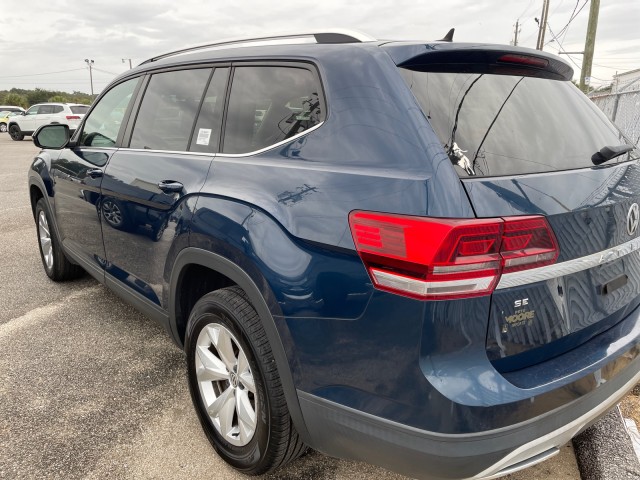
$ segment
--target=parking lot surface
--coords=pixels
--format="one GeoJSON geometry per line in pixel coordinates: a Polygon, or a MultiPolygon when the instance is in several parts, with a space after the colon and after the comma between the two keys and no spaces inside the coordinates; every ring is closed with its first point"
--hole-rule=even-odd
{"type": "MultiPolygon", "coordinates": [[[[37,150],[28,136],[23,142],[12,142],[7,134],[1,133],[0,142],[0,478],[5,479],[237,479],[246,478],[219,460],[202,432],[189,398],[183,354],[158,325],[127,305],[89,276],[72,282],[54,283],[45,276],[40,260],[26,182],[28,168],[37,150]]],[[[291,479],[400,479],[406,478],[366,464],[334,459],[315,452],[311,453],[266,478],[291,479]]],[[[555,458],[529,469],[504,478],[511,480],[539,479],[572,480],[580,478],[571,446],[566,446],[555,458]]]]}

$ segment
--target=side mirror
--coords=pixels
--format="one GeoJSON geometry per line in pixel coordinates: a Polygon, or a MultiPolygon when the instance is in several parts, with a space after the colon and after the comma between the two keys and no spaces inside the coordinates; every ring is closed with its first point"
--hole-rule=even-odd
{"type": "Polygon", "coordinates": [[[40,148],[45,148],[57,150],[62,149],[68,145],[70,138],[70,133],[69,126],[65,124],[50,124],[42,126],[36,130],[32,137],[35,145],[40,148]]]}

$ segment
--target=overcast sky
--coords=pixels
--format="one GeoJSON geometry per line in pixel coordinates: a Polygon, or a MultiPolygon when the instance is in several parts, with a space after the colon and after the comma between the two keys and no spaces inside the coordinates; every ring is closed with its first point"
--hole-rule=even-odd
{"type": "MultiPolygon", "coordinates": [[[[515,19],[520,19],[519,45],[535,48],[537,33],[535,18],[541,15],[543,0],[489,0],[411,1],[357,0],[343,3],[335,0],[226,1],[164,0],[39,0],[14,3],[5,1],[0,11],[0,89],[38,87],[57,90],[90,92],[89,73],[84,58],[94,59],[94,89],[97,94],[116,75],[128,68],[128,58],[135,65],[153,55],[188,45],[210,42],[230,37],[262,35],[282,31],[303,31],[334,27],[357,29],[380,39],[439,39],[452,27],[456,28],[455,40],[507,44],[513,41],[515,19]]],[[[640,68],[640,0],[601,0],[592,79],[593,86],[610,83],[614,73],[640,68]]],[[[557,52],[559,48],[572,52],[583,50],[589,13],[588,0],[550,0],[549,29],[546,34],[546,51],[557,52]],[[575,8],[579,10],[587,3],[561,35],[575,8]]],[[[582,55],[572,55],[575,73],[577,80],[582,60],[582,55]]]]}

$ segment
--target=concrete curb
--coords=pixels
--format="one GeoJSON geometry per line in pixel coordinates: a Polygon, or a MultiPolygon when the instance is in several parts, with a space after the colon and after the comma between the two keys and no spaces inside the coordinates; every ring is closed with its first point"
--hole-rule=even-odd
{"type": "Polygon", "coordinates": [[[595,424],[573,439],[575,453],[582,480],[638,480],[640,476],[640,464],[634,450],[619,409],[616,407],[595,424]]]}

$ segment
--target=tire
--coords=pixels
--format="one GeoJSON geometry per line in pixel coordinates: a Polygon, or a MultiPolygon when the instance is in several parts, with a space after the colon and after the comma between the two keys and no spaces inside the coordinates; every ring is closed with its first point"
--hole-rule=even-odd
{"type": "Polygon", "coordinates": [[[62,281],[74,279],[83,275],[84,271],[80,266],[71,263],[67,258],[62,250],[58,239],[52,226],[51,218],[45,200],[42,198],[36,203],[35,216],[39,250],[45,272],[53,281],[62,281]]]}
{"type": "Polygon", "coordinates": [[[0,132],[3,133],[7,131],[7,127],[6,123],[2,122],[0,124],[0,132]]]}
{"type": "Polygon", "coordinates": [[[9,127],[9,134],[13,141],[21,141],[24,139],[24,135],[21,131],[19,127],[19,126],[14,124],[9,127]]]}
{"type": "Polygon", "coordinates": [[[185,343],[189,386],[193,403],[205,433],[216,451],[228,464],[245,474],[257,475],[269,472],[288,463],[303,454],[307,448],[299,437],[290,417],[272,352],[260,319],[243,290],[237,287],[229,287],[206,294],[194,305],[187,327],[185,343]],[[217,412],[210,416],[213,407],[217,412]]]}

